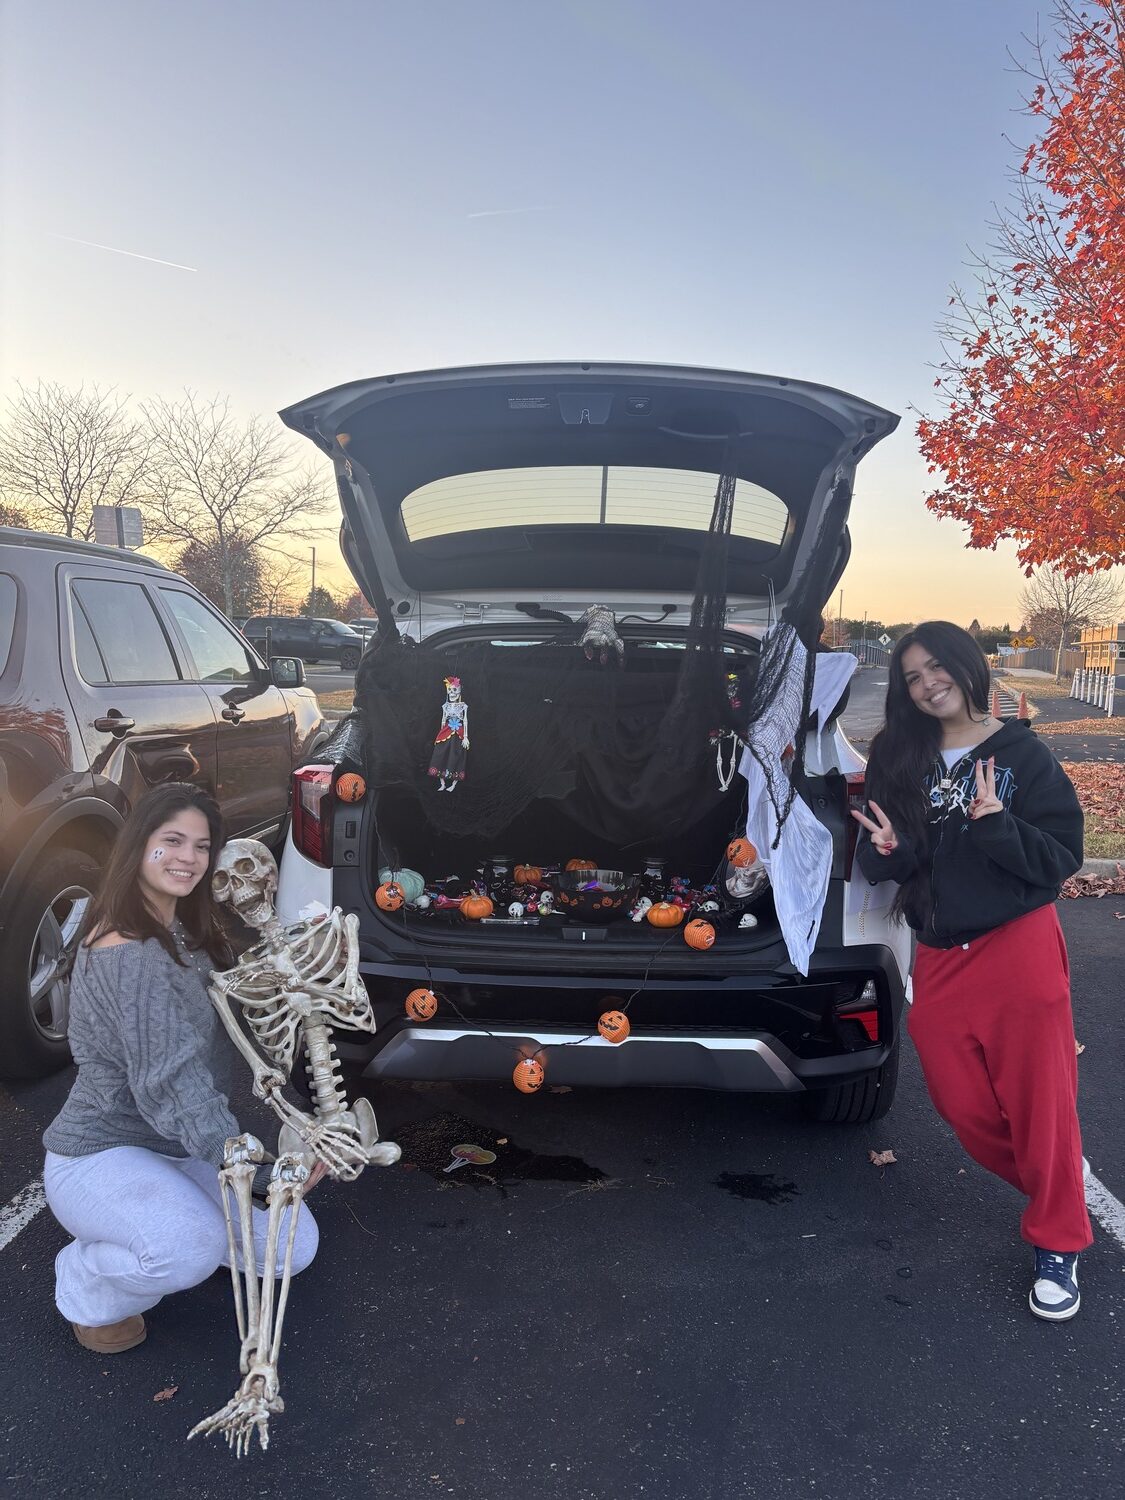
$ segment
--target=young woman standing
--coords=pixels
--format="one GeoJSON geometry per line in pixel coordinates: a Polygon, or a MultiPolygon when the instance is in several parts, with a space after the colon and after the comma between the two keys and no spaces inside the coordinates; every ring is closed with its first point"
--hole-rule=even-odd
{"type": "Polygon", "coordinates": [[[1040,1318],[1065,1321],[1078,1311],[1077,1254],[1093,1241],[1084,1198],[1083,1162],[1076,1108],[1077,1070],[1066,949],[1054,904],[1061,883],[1082,866],[1083,817],[1073,786],[1051,753],[1022,720],[1000,722],[989,713],[990,670],[974,638],[952,623],[921,623],[899,641],[891,658],[884,726],[872,743],[867,775],[870,816],[853,813],[866,831],[856,855],[867,879],[900,882],[893,909],[918,933],[909,1028],[933,1103],[974,1159],[1028,1196],[1020,1231],[1036,1250],[1030,1308],[1040,1318]]]}
{"type": "MultiPolygon", "coordinates": [[[[191,785],[171,784],[149,791],[139,799],[118,838],[87,921],[71,979],[70,1044],[79,1071],[64,1107],[44,1134],[46,1197],[54,1216],[75,1239],[56,1258],[56,1304],[82,1346],[107,1355],[136,1346],[147,1336],[143,1313],[169,1293],[193,1287],[230,1260],[218,1176],[226,1139],[243,1133],[227,1102],[239,1058],[207,996],[207,975],[229,959],[211,892],[211,878],[222,842],[220,812],[212,799],[191,785]]],[[[317,1228],[306,1206],[300,1206],[293,1257],[294,1272],[308,1265],[317,1249],[317,1228]]],[[[260,1266],[268,1213],[254,1209],[255,1249],[260,1266]]],[[[254,1186],[264,1188],[267,1166],[254,1186]]]]}

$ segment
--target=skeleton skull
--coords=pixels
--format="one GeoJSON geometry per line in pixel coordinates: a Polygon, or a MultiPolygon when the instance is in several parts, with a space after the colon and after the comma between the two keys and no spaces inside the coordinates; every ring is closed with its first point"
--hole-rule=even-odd
{"type": "Polygon", "coordinates": [[[277,890],[278,874],[275,860],[265,845],[254,839],[234,839],[227,842],[219,856],[212,880],[212,888],[216,901],[232,905],[240,917],[251,926],[261,928],[276,915],[272,899],[277,890]]]}

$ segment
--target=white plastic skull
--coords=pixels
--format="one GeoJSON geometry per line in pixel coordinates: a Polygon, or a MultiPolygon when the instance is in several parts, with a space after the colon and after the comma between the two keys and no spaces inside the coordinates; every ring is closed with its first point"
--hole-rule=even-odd
{"type": "Polygon", "coordinates": [[[642,897],[635,905],[630,913],[631,919],[635,922],[639,922],[643,920],[646,914],[651,908],[653,903],[649,897],[642,897]]]}
{"type": "Polygon", "coordinates": [[[552,913],[554,897],[551,891],[543,891],[539,897],[538,904],[538,910],[541,915],[548,915],[552,913]]]}
{"type": "Polygon", "coordinates": [[[521,902],[515,901],[508,906],[508,914],[511,919],[519,919],[523,917],[525,913],[524,905],[521,902]]]}
{"type": "Polygon", "coordinates": [[[233,906],[241,918],[251,926],[261,928],[276,915],[273,904],[278,882],[277,866],[273,856],[263,843],[253,839],[231,839],[220,853],[212,880],[212,889],[216,900],[233,906]]]}

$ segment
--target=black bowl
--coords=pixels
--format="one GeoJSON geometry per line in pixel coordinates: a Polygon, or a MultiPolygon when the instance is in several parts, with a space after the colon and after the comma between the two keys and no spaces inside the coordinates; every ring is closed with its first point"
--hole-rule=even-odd
{"type": "Polygon", "coordinates": [[[555,894],[555,909],[560,913],[587,923],[610,922],[627,916],[637,897],[640,886],[640,877],[627,875],[622,871],[588,870],[562,871],[550,880],[555,894]]]}

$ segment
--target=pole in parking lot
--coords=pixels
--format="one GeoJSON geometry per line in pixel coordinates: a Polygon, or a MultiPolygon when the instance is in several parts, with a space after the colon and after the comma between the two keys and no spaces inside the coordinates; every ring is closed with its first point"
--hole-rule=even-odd
{"type": "Polygon", "coordinates": [[[312,554],[311,585],[307,615],[311,618],[314,612],[315,604],[316,576],[316,549],[314,545],[311,550],[312,554]]]}

